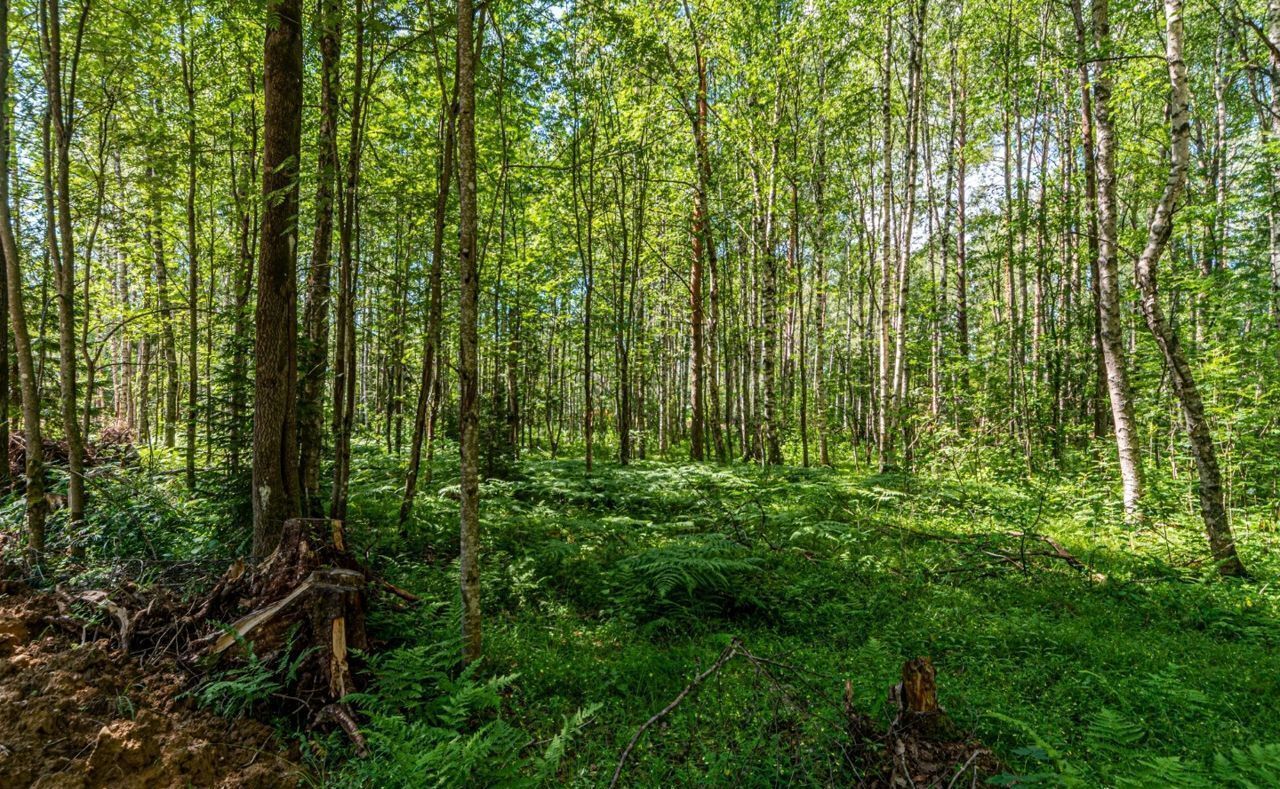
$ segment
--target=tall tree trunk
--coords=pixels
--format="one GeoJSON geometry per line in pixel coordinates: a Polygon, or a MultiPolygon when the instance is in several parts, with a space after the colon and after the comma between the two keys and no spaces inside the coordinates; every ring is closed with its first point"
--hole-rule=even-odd
{"type": "Polygon", "coordinates": [[[1202,398],[1176,332],[1165,317],[1158,298],[1157,281],[1158,263],[1172,233],[1174,212],[1185,187],[1189,162],[1190,123],[1188,116],[1189,90],[1183,49],[1184,33],[1182,0],[1164,0],[1165,28],[1165,52],[1171,86],[1171,154],[1170,169],[1162,195],[1151,216],[1146,243],[1136,263],[1136,278],[1142,294],[1141,304],[1146,322],[1168,365],[1174,390],[1181,406],[1199,476],[1198,488],[1201,512],[1211,550],[1220,572],[1225,575],[1238,576],[1246,574],[1238,555],[1224,502],[1220,469],[1202,398]]]}
{"type": "Polygon", "coordinates": [[[299,471],[303,510],[309,518],[322,516],[324,508],[320,492],[320,467],[323,444],[323,398],[328,362],[329,323],[334,196],[338,170],[337,129],[341,16],[341,0],[318,0],[317,17],[321,55],[320,94],[320,123],[317,141],[316,215],[311,256],[306,285],[304,316],[305,337],[300,350],[300,372],[298,412],[299,424],[299,471]]]}
{"type": "Polygon", "coordinates": [[[358,264],[354,257],[365,105],[364,94],[364,6],[362,0],[356,0],[353,27],[355,53],[351,89],[352,93],[350,126],[343,192],[340,202],[339,241],[339,290],[337,311],[335,367],[332,421],[334,441],[333,481],[330,505],[330,517],[341,520],[346,519],[349,474],[351,433],[354,421],[355,353],[355,290],[358,264]]]}
{"type": "Polygon", "coordinates": [[[1098,270],[1101,342],[1113,417],[1122,480],[1124,508],[1128,518],[1140,517],[1139,508],[1143,492],[1143,479],[1134,412],[1124,353],[1123,328],[1120,318],[1120,287],[1117,263],[1117,216],[1114,130],[1111,115],[1111,66],[1106,59],[1111,53],[1109,0],[1093,0],[1093,17],[1095,42],[1099,50],[1093,92],[1097,148],[1096,161],[1098,236],[1098,270]]]}
{"type": "MultiPolygon", "coordinates": [[[[1269,256],[1272,290],[1272,316],[1274,324],[1280,329],[1280,155],[1273,151],[1270,156],[1269,235],[1269,256]]],[[[1266,13],[1267,35],[1269,42],[1269,71],[1271,87],[1270,94],[1269,130],[1272,146],[1280,137],[1280,0],[1268,0],[1266,13]]]]}
{"type": "Polygon", "coordinates": [[[185,27],[190,20],[189,4],[182,28],[183,48],[180,54],[183,81],[187,102],[187,145],[186,241],[188,258],[188,393],[186,415],[186,483],[189,490],[195,490],[196,478],[195,467],[197,412],[199,384],[198,367],[198,326],[199,280],[196,236],[197,232],[195,204],[197,191],[196,105],[195,100],[195,47],[191,32],[185,27]]]}
{"type": "Polygon", "coordinates": [[[955,254],[957,351],[960,363],[960,390],[966,406],[969,393],[969,368],[970,346],[968,303],[967,214],[967,151],[968,118],[967,109],[967,66],[957,89],[958,113],[955,147],[956,165],[956,247],[955,254]]]}
{"type": "MultiPolygon", "coordinates": [[[[246,408],[247,390],[248,303],[253,291],[255,234],[258,228],[257,209],[248,198],[247,190],[258,181],[258,126],[256,119],[255,102],[250,102],[249,118],[245,125],[249,136],[249,148],[246,157],[247,171],[242,178],[236,163],[236,152],[232,152],[230,158],[230,173],[233,201],[238,224],[237,236],[238,264],[233,277],[232,355],[230,373],[228,418],[230,423],[228,467],[232,476],[239,476],[241,469],[241,425],[246,408]]],[[[257,79],[250,73],[247,81],[251,95],[256,94],[257,79]]]]}
{"type": "MultiPolygon", "coordinates": [[[[706,394],[710,400],[709,417],[717,462],[724,463],[727,458],[721,415],[719,390],[717,380],[717,334],[719,318],[719,277],[716,246],[710,210],[711,166],[707,129],[709,112],[707,62],[701,39],[688,3],[684,7],[693,44],[697,85],[693,111],[689,113],[692,127],[697,178],[695,190],[694,225],[694,267],[699,290],[696,296],[691,294],[692,313],[700,317],[690,319],[693,323],[695,371],[694,395],[696,399],[693,417],[699,426],[704,418],[699,387],[705,378],[706,394]],[[710,320],[704,333],[700,318],[702,311],[700,286],[704,276],[709,276],[710,320]],[[705,358],[706,367],[699,366],[698,358],[705,358]]],[[[695,429],[691,456],[700,461],[704,454],[699,431],[695,429]]],[[[691,291],[695,272],[691,269],[691,291]]]]}
{"type": "MultiPolygon", "coordinates": [[[[895,411],[891,416],[893,425],[906,424],[907,390],[908,363],[906,349],[910,284],[911,235],[914,228],[919,135],[919,118],[922,89],[922,51],[924,42],[927,1],[921,0],[913,10],[914,19],[910,31],[912,39],[910,48],[907,105],[904,216],[902,224],[902,234],[897,263],[897,312],[895,320],[892,403],[895,411]]],[[[907,463],[910,462],[908,441],[907,463]]]]}
{"type": "MultiPolygon", "coordinates": [[[[83,442],[79,426],[77,402],[77,356],[75,338],[75,250],[70,199],[70,151],[75,100],[75,80],[83,31],[89,9],[88,3],[82,4],[77,33],[65,85],[61,46],[61,20],[58,0],[43,0],[41,7],[42,36],[45,59],[44,70],[49,116],[53,127],[56,157],[56,197],[57,209],[56,234],[50,229],[50,253],[57,277],[61,406],[64,431],[68,446],[68,529],[78,542],[76,531],[84,517],[83,442]]],[[[46,168],[52,163],[46,158],[46,168]]]]}
{"type": "Polygon", "coordinates": [[[761,292],[761,332],[763,339],[761,350],[761,380],[763,420],[764,460],[770,466],[784,463],[781,449],[776,387],[777,348],[778,332],[777,320],[778,306],[778,261],[775,249],[776,222],[777,180],[779,156],[779,139],[784,85],[779,81],[774,99],[770,128],[771,132],[769,159],[766,173],[767,183],[763,240],[764,283],[761,292]]]}
{"type": "Polygon", "coordinates": [[[19,247],[16,241],[11,215],[10,197],[11,131],[9,80],[11,67],[8,30],[9,16],[9,0],[0,0],[0,247],[3,251],[9,323],[12,328],[20,383],[23,426],[27,445],[25,455],[26,530],[29,561],[36,565],[42,562],[45,546],[45,521],[48,507],[44,492],[44,471],[42,434],[40,420],[40,395],[33,358],[31,337],[27,327],[19,247]]]}
{"type": "Polygon", "coordinates": [[[410,446],[410,456],[404,491],[399,512],[399,528],[403,530],[411,512],[421,466],[424,440],[429,440],[430,413],[438,407],[438,398],[432,396],[439,373],[438,362],[441,328],[444,239],[448,207],[448,199],[453,180],[454,155],[456,147],[456,86],[452,96],[446,87],[440,74],[441,103],[440,140],[432,247],[432,258],[429,279],[428,313],[424,336],[423,366],[415,417],[415,424],[410,446]]]}
{"type": "MultiPolygon", "coordinates": [[[[810,465],[808,395],[808,372],[805,294],[803,268],[799,250],[800,236],[799,182],[797,178],[791,178],[791,211],[788,248],[789,266],[794,276],[795,288],[794,312],[798,335],[797,370],[792,380],[799,389],[798,425],[801,442],[801,466],[807,469],[810,465]]],[[[793,149],[793,166],[798,166],[798,152],[793,149]]]]}
{"type": "Polygon", "coordinates": [[[477,199],[475,113],[475,76],[477,53],[474,38],[474,10],[472,0],[458,0],[457,26],[457,103],[459,190],[459,265],[460,287],[459,318],[459,399],[461,496],[460,513],[460,587],[462,603],[462,655],[464,662],[470,663],[482,657],[482,643],[478,553],[480,547],[478,470],[479,456],[479,417],[477,347],[478,343],[477,314],[479,287],[476,253],[477,231],[477,199]]]}
{"type": "Polygon", "coordinates": [[[893,170],[893,136],[891,96],[893,29],[891,20],[886,20],[882,76],[881,107],[883,128],[882,147],[883,158],[881,175],[883,179],[879,324],[878,350],[877,447],[878,461],[881,472],[895,468],[893,426],[892,417],[894,410],[891,345],[892,337],[892,318],[896,311],[893,298],[892,277],[895,258],[893,254],[892,198],[893,170]]]}
{"type": "Polygon", "coordinates": [[[253,468],[254,558],[263,559],[278,545],[284,521],[301,513],[296,434],[297,331],[296,255],[297,249],[298,172],[301,138],[303,60],[301,0],[270,0],[267,9],[267,32],[264,50],[264,161],[262,191],[264,205],[260,243],[258,300],[256,314],[253,468]]]}
{"type": "Polygon", "coordinates": [[[692,240],[692,252],[689,281],[690,305],[690,343],[691,347],[690,376],[691,419],[690,424],[690,459],[694,461],[705,460],[704,439],[704,354],[703,271],[704,249],[704,238],[701,226],[705,220],[702,214],[700,201],[695,197],[692,240]]]}
{"type": "Polygon", "coordinates": [[[592,335],[592,306],[594,291],[594,219],[596,204],[595,180],[597,163],[596,152],[598,131],[594,121],[590,122],[589,141],[587,156],[587,184],[584,191],[581,181],[581,134],[580,121],[576,119],[572,147],[572,182],[575,237],[583,284],[582,392],[583,396],[582,424],[584,441],[584,457],[586,473],[591,473],[593,465],[593,438],[594,418],[592,335]]]}
{"type": "Polygon", "coordinates": [[[148,172],[151,191],[150,221],[149,228],[158,309],[161,327],[160,350],[165,362],[165,387],[163,401],[162,437],[165,448],[174,448],[176,438],[178,379],[178,365],[176,353],[176,340],[173,324],[172,306],[169,295],[169,282],[163,224],[162,197],[159,190],[160,177],[155,168],[151,167],[148,172]]]}
{"type": "MultiPolygon", "coordinates": [[[[812,181],[814,205],[813,240],[814,271],[813,284],[815,307],[814,324],[814,370],[813,375],[814,405],[820,465],[831,466],[828,442],[828,410],[825,371],[826,354],[825,341],[828,301],[826,258],[827,235],[826,220],[826,166],[825,116],[819,114],[812,181]]],[[[826,72],[825,67],[818,74],[818,96],[826,96],[826,72]]]]}
{"type": "Polygon", "coordinates": [[[1087,32],[1080,0],[1072,0],[1071,6],[1075,30],[1077,67],[1080,96],[1081,133],[1087,214],[1086,235],[1093,309],[1092,357],[1094,373],[1094,383],[1091,396],[1091,411],[1093,419],[1093,438],[1098,439],[1105,435],[1107,414],[1103,394],[1106,384],[1106,368],[1101,338],[1101,294],[1099,270],[1099,240],[1096,161],[1092,103],[1089,79],[1089,62],[1087,54],[1087,32]]]}

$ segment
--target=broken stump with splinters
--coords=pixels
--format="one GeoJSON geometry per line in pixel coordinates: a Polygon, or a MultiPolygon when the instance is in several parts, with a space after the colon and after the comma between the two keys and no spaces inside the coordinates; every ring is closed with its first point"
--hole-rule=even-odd
{"type": "Polygon", "coordinates": [[[247,567],[239,561],[228,570],[199,611],[204,622],[230,622],[191,643],[186,657],[211,663],[244,658],[244,645],[250,645],[257,656],[301,661],[295,685],[288,693],[306,702],[310,711],[320,710],[338,702],[355,688],[348,650],[368,648],[365,626],[367,572],[347,550],[342,522],[328,519],[292,519],[286,522],[277,549],[257,567],[247,567]]]}
{"type": "Polygon", "coordinates": [[[901,682],[891,690],[890,698],[897,706],[898,712],[892,728],[899,731],[909,731],[927,739],[949,738],[955,736],[955,728],[939,703],[937,696],[936,670],[929,657],[919,657],[904,662],[901,672],[901,682]]]}

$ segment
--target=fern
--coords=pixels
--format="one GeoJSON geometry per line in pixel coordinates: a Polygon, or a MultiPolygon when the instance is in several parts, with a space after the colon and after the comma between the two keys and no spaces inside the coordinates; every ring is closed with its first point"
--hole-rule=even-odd
{"type": "Polygon", "coordinates": [[[1138,760],[1138,768],[1133,774],[1120,777],[1116,781],[1116,785],[1120,787],[1154,787],[1176,786],[1180,789],[1211,789],[1214,785],[1204,774],[1203,770],[1197,765],[1188,763],[1178,757],[1161,757],[1157,756],[1138,760]]]}
{"type": "Polygon", "coordinates": [[[572,716],[567,717],[559,733],[552,737],[541,755],[535,761],[534,778],[540,782],[549,782],[554,779],[572,736],[580,731],[602,705],[597,703],[579,710],[572,716]]]}
{"type": "Polygon", "coordinates": [[[1280,742],[1271,744],[1254,744],[1245,749],[1233,749],[1229,753],[1216,755],[1212,767],[1213,778],[1217,785],[1247,789],[1280,786],[1280,742]]]}
{"type": "Polygon", "coordinates": [[[625,613],[639,619],[695,616],[718,613],[733,604],[753,600],[746,577],[760,572],[760,559],[742,555],[744,549],[721,535],[683,537],[623,559],[618,565],[623,578],[618,597],[625,613]]]}
{"type": "Polygon", "coordinates": [[[1094,717],[1085,732],[1085,739],[1092,750],[1116,753],[1131,751],[1146,735],[1145,730],[1139,725],[1131,722],[1115,711],[1103,707],[1094,717]]]}
{"type": "Polygon", "coordinates": [[[1254,744],[1245,749],[1236,749],[1215,755],[1208,769],[1198,764],[1176,757],[1153,757],[1140,760],[1136,772],[1117,779],[1116,786],[1135,787],[1175,786],[1181,789],[1215,789],[1219,787],[1232,787],[1238,789],[1261,789],[1280,785],[1280,744],[1254,744]]]}
{"type": "MultiPolygon", "coordinates": [[[[293,683],[302,664],[315,648],[307,649],[273,667],[259,657],[253,649],[253,644],[228,628],[245,655],[245,662],[215,675],[191,692],[200,706],[211,709],[221,716],[233,718],[249,714],[260,704],[268,700],[286,686],[293,683]]],[[[284,654],[290,656],[297,630],[296,626],[287,633],[284,654]]]]}
{"type": "Polygon", "coordinates": [[[394,650],[369,658],[374,680],[368,692],[349,694],[347,698],[367,715],[366,737],[377,758],[350,762],[334,785],[369,786],[516,786],[552,784],[573,735],[582,729],[600,705],[591,705],[569,717],[540,753],[530,753],[531,738],[501,717],[503,695],[519,675],[479,678],[475,663],[452,677],[457,651],[457,642],[444,642],[394,650]]]}

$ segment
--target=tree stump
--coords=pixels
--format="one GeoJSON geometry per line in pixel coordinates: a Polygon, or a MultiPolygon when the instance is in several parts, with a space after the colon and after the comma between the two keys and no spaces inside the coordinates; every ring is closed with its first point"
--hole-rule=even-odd
{"type": "Polygon", "coordinates": [[[954,737],[954,728],[937,699],[936,669],[928,657],[918,657],[904,662],[901,672],[901,682],[891,691],[891,698],[898,706],[897,717],[893,724],[893,730],[908,731],[926,739],[940,739],[954,737]]]}
{"type": "Polygon", "coordinates": [[[328,519],[291,519],[284,524],[281,540],[275,551],[256,568],[237,562],[227,571],[196,614],[199,623],[230,622],[191,643],[185,657],[210,663],[244,658],[244,645],[252,645],[253,653],[261,659],[300,660],[295,687],[288,692],[305,701],[314,712],[337,702],[356,688],[348,650],[369,648],[365,629],[367,572],[346,548],[342,522],[328,519]]]}

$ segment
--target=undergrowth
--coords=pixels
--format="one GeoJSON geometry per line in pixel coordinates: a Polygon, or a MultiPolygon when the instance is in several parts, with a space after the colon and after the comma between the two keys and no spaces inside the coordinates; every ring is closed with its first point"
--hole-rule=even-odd
{"type": "MultiPolygon", "coordinates": [[[[858,708],[887,724],[886,692],[906,658],[928,654],[938,668],[941,700],[959,727],[994,750],[1004,766],[1003,784],[1082,786],[1280,786],[1280,655],[1280,599],[1275,525],[1265,501],[1233,512],[1237,534],[1252,580],[1223,580],[1213,571],[1184,486],[1153,473],[1148,518],[1140,529],[1126,526],[1106,469],[1082,468],[1070,475],[1029,477],[1009,464],[956,461],[910,475],[873,475],[853,467],[763,469],[638,461],[627,467],[538,458],[522,460],[482,488],[485,659],[464,671],[457,665],[457,505],[448,488],[457,470],[446,447],[403,535],[396,526],[401,461],[362,444],[353,463],[350,538],[386,578],[426,601],[405,611],[378,606],[369,621],[368,683],[350,697],[373,755],[359,760],[342,732],[294,731],[320,784],[342,786],[606,785],[629,738],[735,638],[770,664],[729,663],[642,738],[624,767],[621,785],[848,785],[859,778],[841,713],[846,681],[858,708]]],[[[118,480],[118,503],[95,508],[83,574],[114,572],[113,556],[145,553],[159,563],[216,562],[241,550],[246,536],[226,509],[207,499],[186,503],[168,478],[148,482],[137,470],[118,480]]],[[[252,662],[244,672],[204,685],[199,700],[227,713],[255,709],[279,677],[252,662]]]]}

